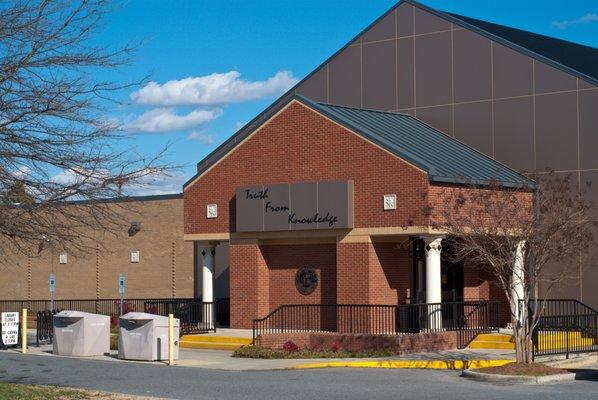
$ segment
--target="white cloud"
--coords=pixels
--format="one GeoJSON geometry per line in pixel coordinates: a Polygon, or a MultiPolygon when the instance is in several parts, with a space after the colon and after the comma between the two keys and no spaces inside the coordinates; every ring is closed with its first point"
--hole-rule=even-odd
{"type": "Polygon", "coordinates": [[[93,171],[80,168],[75,168],[73,169],[64,169],[49,179],[50,181],[61,186],[80,185],[84,183],[96,184],[111,176],[110,175],[109,171],[103,170],[93,171]]]}
{"type": "Polygon", "coordinates": [[[215,138],[213,136],[200,131],[192,131],[188,137],[189,140],[194,140],[206,145],[211,145],[215,142],[215,138]]]}
{"type": "MultiPolygon", "coordinates": [[[[178,171],[161,172],[149,170],[149,173],[141,172],[135,181],[126,185],[122,188],[125,195],[132,196],[140,196],[179,193],[182,192],[182,185],[188,180],[188,176],[182,172],[178,171]]],[[[96,185],[110,175],[107,171],[99,171],[92,174],[90,171],[82,170],[62,170],[52,177],[51,181],[63,187],[71,185],[80,185],[85,181],[96,185]]],[[[69,199],[78,199],[74,196],[69,199]]]]}
{"type": "Polygon", "coordinates": [[[573,25],[583,24],[587,24],[595,22],[598,22],[598,14],[592,13],[588,13],[579,18],[570,20],[556,21],[552,21],[552,26],[559,29],[566,29],[573,25]]]}
{"type": "Polygon", "coordinates": [[[194,128],[207,123],[222,115],[222,110],[218,109],[202,110],[204,109],[197,109],[186,114],[182,115],[177,114],[173,108],[156,108],[142,114],[134,120],[126,124],[125,127],[128,131],[135,132],[160,133],[178,130],[184,130],[194,128]]]}
{"type": "Polygon", "coordinates": [[[136,103],[144,105],[160,106],[195,105],[210,106],[241,102],[271,97],[281,94],[296,84],[298,80],[289,71],[281,71],[264,81],[249,81],[241,79],[241,75],[237,70],[224,73],[218,73],[197,77],[190,77],[178,80],[172,80],[162,84],[152,81],[139,90],[131,94],[131,99],[136,103]]]}
{"type": "Polygon", "coordinates": [[[167,194],[181,193],[183,184],[190,178],[184,173],[175,171],[167,173],[157,174],[150,176],[143,177],[133,185],[128,186],[124,190],[127,195],[136,196],[141,196],[167,194]]]}

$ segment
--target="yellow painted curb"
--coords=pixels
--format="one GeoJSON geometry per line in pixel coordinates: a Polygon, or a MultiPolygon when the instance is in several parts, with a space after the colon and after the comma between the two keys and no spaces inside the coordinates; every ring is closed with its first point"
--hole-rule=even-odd
{"type": "Polygon", "coordinates": [[[455,370],[470,369],[501,366],[515,361],[511,360],[506,360],[501,360],[406,360],[384,361],[342,361],[302,364],[289,367],[289,369],[337,368],[374,368],[397,369],[448,369],[455,370]]]}

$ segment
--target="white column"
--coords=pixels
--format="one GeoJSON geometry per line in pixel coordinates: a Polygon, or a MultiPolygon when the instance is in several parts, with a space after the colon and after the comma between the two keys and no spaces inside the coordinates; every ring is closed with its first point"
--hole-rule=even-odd
{"type": "MultiPolygon", "coordinates": [[[[441,303],[442,299],[441,284],[441,245],[442,237],[435,236],[424,238],[425,242],[426,268],[426,303],[441,303]]],[[[442,314],[440,304],[433,306],[428,306],[428,330],[440,330],[442,327],[442,314]]]]}
{"type": "MultiPolygon", "coordinates": [[[[201,247],[202,265],[202,302],[207,303],[214,302],[214,294],[213,296],[215,261],[214,263],[215,246],[211,244],[209,245],[205,245],[201,247]]],[[[204,307],[204,322],[208,328],[213,328],[213,307],[204,307]]]]}
{"type": "Polygon", "coordinates": [[[520,308],[520,300],[524,300],[525,290],[525,272],[524,267],[525,245],[525,241],[519,241],[516,246],[514,262],[511,283],[511,294],[513,305],[515,307],[517,318],[521,322],[526,310],[520,308]]]}

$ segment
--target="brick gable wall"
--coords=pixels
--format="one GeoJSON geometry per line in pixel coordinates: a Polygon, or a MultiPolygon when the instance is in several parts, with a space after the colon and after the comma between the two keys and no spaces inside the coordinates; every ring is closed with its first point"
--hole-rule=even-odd
{"type": "Polygon", "coordinates": [[[258,184],[338,180],[354,180],[355,227],[379,227],[416,225],[424,222],[419,216],[424,203],[424,195],[428,186],[427,174],[421,171],[298,103],[292,103],[284,110],[187,188],[184,193],[185,203],[185,234],[235,232],[235,187],[258,184]],[[383,194],[397,193],[397,211],[382,211],[383,194]],[[206,219],[206,206],[213,203],[218,204],[218,219],[206,219]]]}

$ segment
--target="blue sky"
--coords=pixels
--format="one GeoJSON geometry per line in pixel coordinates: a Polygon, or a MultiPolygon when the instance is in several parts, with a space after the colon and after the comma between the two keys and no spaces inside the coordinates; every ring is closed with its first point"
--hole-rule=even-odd
{"type": "MultiPolygon", "coordinates": [[[[339,0],[325,1],[298,0],[190,1],[129,0],[119,4],[107,18],[97,39],[100,44],[111,47],[133,42],[142,42],[131,64],[105,74],[112,79],[127,81],[149,76],[150,86],[128,90],[118,95],[128,103],[112,107],[109,112],[124,123],[130,135],[128,141],[142,153],[151,154],[170,144],[169,160],[183,166],[180,171],[155,183],[152,193],[176,192],[181,190],[182,183],[194,174],[196,163],[267,106],[286,88],[306,75],[379,16],[397,2],[386,0],[339,0]]],[[[598,2],[586,0],[550,1],[528,0],[427,0],[423,3],[436,8],[593,46],[598,48],[598,2]]]]}

